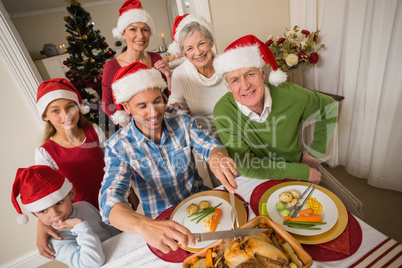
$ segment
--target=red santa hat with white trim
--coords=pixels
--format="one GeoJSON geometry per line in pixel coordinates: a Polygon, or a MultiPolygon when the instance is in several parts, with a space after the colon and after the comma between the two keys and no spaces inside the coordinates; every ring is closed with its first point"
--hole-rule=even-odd
{"type": "Polygon", "coordinates": [[[67,196],[73,187],[71,182],[66,178],[56,171],[49,167],[44,165],[38,165],[25,168],[19,168],[17,171],[15,180],[13,184],[11,199],[14,206],[19,215],[16,220],[20,224],[26,224],[30,219],[23,213],[17,200],[18,195],[20,195],[21,202],[29,212],[38,212],[43,210],[52,206],[67,196]]]}
{"type": "Polygon", "coordinates": [[[56,79],[51,79],[43,82],[39,85],[37,95],[37,110],[42,117],[46,109],[49,104],[53,101],[59,99],[67,99],[75,101],[78,105],[80,109],[81,113],[85,114],[89,112],[90,108],[89,106],[84,106],[81,97],[79,93],[73,85],[64,78],[54,78],[56,79]]]}
{"type": "Polygon", "coordinates": [[[140,0],[127,0],[121,7],[119,10],[119,16],[118,20],[117,25],[112,31],[114,38],[119,39],[123,39],[122,35],[129,24],[133,23],[141,22],[148,25],[151,31],[151,36],[155,32],[153,19],[142,7],[140,0]]]}
{"type": "Polygon", "coordinates": [[[245,68],[263,68],[266,63],[270,65],[272,69],[269,75],[269,82],[276,86],[286,81],[287,77],[287,74],[278,68],[275,58],[268,46],[253,35],[248,35],[238,39],[228,46],[221,55],[218,55],[214,60],[213,64],[216,74],[223,75],[229,72],[245,68]]]}
{"type": "Polygon", "coordinates": [[[173,27],[172,32],[172,36],[173,42],[169,45],[168,50],[169,54],[177,55],[182,52],[180,49],[180,45],[178,42],[180,34],[184,27],[188,24],[192,22],[196,22],[203,26],[214,36],[214,31],[212,25],[203,17],[199,15],[191,14],[188,13],[181,16],[176,16],[173,27]]]}
{"type": "Polygon", "coordinates": [[[135,95],[147,90],[157,88],[162,91],[168,86],[162,76],[161,72],[154,68],[150,68],[146,65],[140,62],[134,62],[122,68],[115,74],[112,84],[113,98],[117,110],[111,117],[113,122],[116,124],[124,122],[128,122],[130,118],[122,108],[120,104],[128,101],[135,95]]]}

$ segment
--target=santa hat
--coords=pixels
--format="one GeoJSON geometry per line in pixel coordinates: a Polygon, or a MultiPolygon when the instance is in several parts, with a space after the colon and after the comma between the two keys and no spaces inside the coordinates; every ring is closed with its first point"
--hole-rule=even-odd
{"type": "Polygon", "coordinates": [[[201,16],[187,13],[187,14],[180,16],[176,16],[173,27],[172,34],[173,38],[173,42],[169,45],[168,50],[169,54],[177,55],[182,52],[180,49],[180,45],[178,42],[180,34],[184,27],[188,24],[192,22],[196,22],[203,26],[214,36],[214,31],[212,25],[208,22],[201,16]]]}
{"type": "Polygon", "coordinates": [[[267,62],[271,66],[272,70],[269,76],[269,82],[276,86],[286,81],[287,77],[286,73],[278,69],[275,58],[268,46],[252,35],[248,35],[238,39],[228,46],[221,55],[218,55],[215,59],[213,63],[214,68],[217,74],[222,75],[232,71],[247,68],[263,68],[267,62]]]}
{"type": "Polygon", "coordinates": [[[119,39],[123,39],[122,35],[129,24],[133,23],[141,22],[148,25],[151,31],[151,36],[155,32],[154,27],[154,23],[152,17],[143,9],[140,0],[127,0],[121,7],[119,10],[119,16],[118,20],[117,25],[112,31],[114,38],[119,39]]]}
{"type": "Polygon", "coordinates": [[[84,106],[80,95],[74,86],[64,78],[54,78],[56,79],[51,79],[43,82],[39,85],[37,95],[37,108],[40,115],[42,116],[46,109],[49,104],[53,101],[57,99],[67,99],[75,101],[79,106],[81,113],[85,114],[89,112],[90,108],[89,106],[84,106]]]}
{"type": "Polygon", "coordinates": [[[123,122],[126,122],[130,119],[126,112],[122,110],[121,105],[117,105],[129,101],[133,96],[146,90],[155,88],[159,88],[161,91],[167,87],[167,85],[161,74],[158,70],[149,67],[140,62],[135,62],[123,67],[115,74],[112,85],[113,95],[114,102],[117,110],[112,116],[112,121],[116,124],[123,122]]]}
{"type": "Polygon", "coordinates": [[[22,211],[17,200],[18,195],[20,195],[21,202],[29,212],[38,212],[50,207],[58,202],[67,196],[73,187],[71,182],[56,171],[47,166],[40,165],[24,168],[17,169],[16,177],[13,185],[11,199],[14,206],[19,215],[16,221],[20,224],[26,224],[29,219],[22,211]]]}

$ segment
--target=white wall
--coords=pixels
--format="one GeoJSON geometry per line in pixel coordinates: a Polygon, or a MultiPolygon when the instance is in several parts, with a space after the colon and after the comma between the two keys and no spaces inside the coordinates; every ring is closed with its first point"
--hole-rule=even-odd
{"type": "Polygon", "coordinates": [[[222,52],[230,43],[243,36],[250,34],[254,35],[264,42],[271,33],[275,36],[283,34],[285,27],[289,28],[290,23],[289,0],[250,0],[246,1],[242,0],[209,0],[212,22],[214,26],[216,38],[216,46],[218,54],[222,52]]]}
{"type": "MultiPolygon", "coordinates": [[[[64,17],[70,14],[66,11],[61,11],[37,15],[13,18],[12,20],[25,44],[33,60],[44,58],[44,55],[40,55],[40,51],[42,50],[45,43],[52,43],[59,47],[60,45],[65,44],[67,47],[67,42],[65,38],[69,35],[66,31],[64,17]]],[[[112,37],[112,29],[117,26],[118,10],[125,1],[118,1],[101,5],[84,7],[85,10],[90,13],[92,20],[95,24],[95,29],[100,30],[100,34],[105,37],[110,46],[114,49],[116,40],[112,37]]],[[[143,7],[152,17],[155,25],[155,33],[151,38],[148,50],[151,51],[157,50],[162,43],[161,33],[165,35],[166,44],[171,43],[171,32],[165,0],[146,0],[141,2],[143,7]]]]}
{"type": "Polygon", "coordinates": [[[20,225],[16,223],[17,214],[11,202],[11,190],[17,169],[21,167],[26,167],[34,164],[34,148],[41,144],[41,137],[43,130],[33,111],[19,87],[11,72],[9,71],[5,61],[0,56],[0,81],[2,81],[0,92],[0,112],[1,124],[0,139],[1,143],[0,158],[0,168],[1,172],[0,179],[0,207],[1,214],[0,229],[2,241],[0,244],[0,265],[7,263],[17,258],[30,253],[36,249],[36,219],[31,214],[29,223],[25,225],[20,225]]]}

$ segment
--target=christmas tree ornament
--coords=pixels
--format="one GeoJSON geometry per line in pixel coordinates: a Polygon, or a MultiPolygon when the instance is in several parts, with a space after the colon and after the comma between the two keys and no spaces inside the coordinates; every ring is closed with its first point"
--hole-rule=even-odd
{"type": "Polygon", "coordinates": [[[95,61],[92,57],[90,60],[91,63],[95,63],[95,61]]]}
{"type": "Polygon", "coordinates": [[[108,47],[110,45],[106,42],[102,45],[104,45],[104,47],[108,47]]]}
{"type": "Polygon", "coordinates": [[[84,34],[85,35],[83,35],[80,37],[84,40],[87,40],[88,38],[88,36],[84,34]]]}
{"type": "Polygon", "coordinates": [[[63,64],[67,66],[68,65],[68,61],[64,60],[66,61],[63,61],[63,64]]]}
{"type": "Polygon", "coordinates": [[[69,17],[68,16],[64,16],[64,20],[67,21],[68,21],[69,17]]]}

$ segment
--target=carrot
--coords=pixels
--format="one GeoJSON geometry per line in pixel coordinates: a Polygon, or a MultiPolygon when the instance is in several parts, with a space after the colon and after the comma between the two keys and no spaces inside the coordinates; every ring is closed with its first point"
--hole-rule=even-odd
{"type": "Polygon", "coordinates": [[[212,254],[212,250],[210,247],[208,250],[207,248],[206,257],[206,265],[210,267],[211,267],[215,266],[213,264],[212,254]]]}
{"type": "Polygon", "coordinates": [[[310,215],[308,216],[304,216],[292,218],[288,221],[292,221],[307,222],[321,222],[321,215],[310,215]]]}
{"type": "Polygon", "coordinates": [[[307,209],[299,211],[299,215],[302,216],[308,215],[312,215],[314,214],[312,209],[310,208],[307,209]]]}
{"type": "Polygon", "coordinates": [[[194,257],[192,260],[192,264],[194,264],[200,259],[198,257],[194,257]]]}
{"type": "Polygon", "coordinates": [[[291,216],[285,216],[284,219],[285,221],[289,221],[291,218],[291,216]]]}
{"type": "Polygon", "coordinates": [[[214,232],[217,226],[219,218],[220,218],[221,212],[222,212],[220,208],[216,208],[214,213],[213,216],[210,229],[211,229],[211,232],[214,232]]]}

